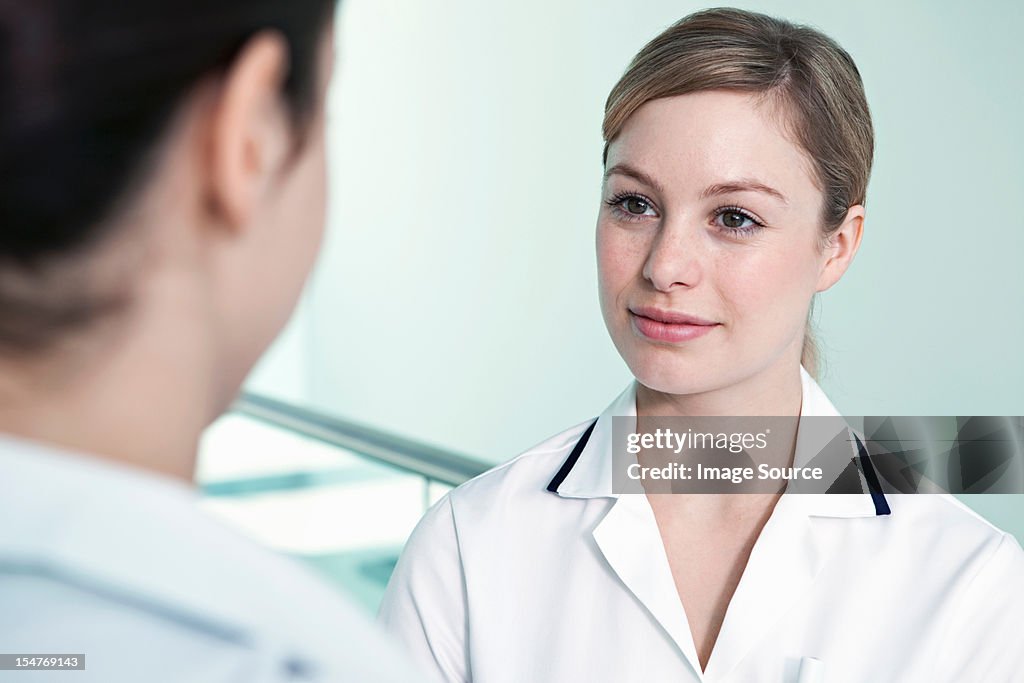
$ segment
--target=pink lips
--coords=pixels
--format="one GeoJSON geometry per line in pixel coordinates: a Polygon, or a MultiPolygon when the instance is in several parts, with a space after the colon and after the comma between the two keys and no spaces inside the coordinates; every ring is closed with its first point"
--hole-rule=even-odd
{"type": "Polygon", "coordinates": [[[680,342],[692,340],[705,335],[720,324],[687,314],[650,307],[629,308],[632,325],[644,336],[654,341],[669,342],[680,342]]]}

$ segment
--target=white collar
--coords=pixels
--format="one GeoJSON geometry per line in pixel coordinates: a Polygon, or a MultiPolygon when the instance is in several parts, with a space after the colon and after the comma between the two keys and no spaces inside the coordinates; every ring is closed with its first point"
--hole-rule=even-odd
{"type": "MultiPolygon", "coordinates": [[[[613,416],[636,418],[636,382],[634,379],[597,418],[583,450],[575,454],[575,460],[557,487],[551,487],[558,495],[568,498],[620,497],[613,489],[612,444],[613,416]]],[[[872,517],[879,514],[871,494],[865,492],[858,494],[786,494],[799,507],[811,516],[836,517],[872,517]]],[[[842,417],[839,412],[809,373],[801,365],[800,369],[802,392],[801,417],[813,416],[842,417]]],[[[798,466],[821,450],[825,443],[819,442],[810,430],[799,430],[796,449],[796,462],[798,466]]]]}

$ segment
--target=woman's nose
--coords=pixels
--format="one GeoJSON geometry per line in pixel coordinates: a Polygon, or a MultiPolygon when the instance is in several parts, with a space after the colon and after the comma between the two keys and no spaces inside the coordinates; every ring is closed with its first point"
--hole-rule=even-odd
{"type": "Polygon", "coordinates": [[[643,276],[659,291],[667,292],[677,288],[693,288],[700,280],[702,273],[701,243],[697,232],[692,225],[687,225],[682,221],[665,221],[654,236],[643,270],[643,276]]]}

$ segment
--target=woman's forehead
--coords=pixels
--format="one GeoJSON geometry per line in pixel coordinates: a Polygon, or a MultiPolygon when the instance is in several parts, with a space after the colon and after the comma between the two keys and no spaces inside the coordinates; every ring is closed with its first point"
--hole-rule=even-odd
{"type": "Polygon", "coordinates": [[[632,114],[608,149],[607,169],[624,166],[638,170],[667,186],[714,184],[737,178],[753,179],[797,200],[817,197],[818,192],[806,153],[793,141],[777,108],[758,95],[733,91],[714,90],[657,99],[645,103],[632,114]]]}

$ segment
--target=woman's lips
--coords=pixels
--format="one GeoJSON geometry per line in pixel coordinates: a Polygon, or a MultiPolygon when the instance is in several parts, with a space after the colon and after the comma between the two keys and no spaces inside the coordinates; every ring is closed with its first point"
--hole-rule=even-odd
{"type": "Polygon", "coordinates": [[[651,340],[665,342],[684,342],[703,336],[716,328],[720,324],[687,314],[651,308],[637,308],[629,310],[632,325],[639,333],[651,340]]]}

